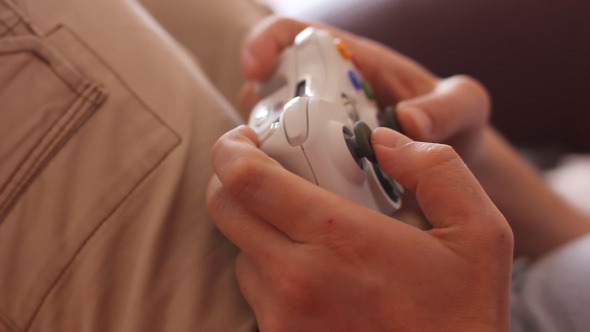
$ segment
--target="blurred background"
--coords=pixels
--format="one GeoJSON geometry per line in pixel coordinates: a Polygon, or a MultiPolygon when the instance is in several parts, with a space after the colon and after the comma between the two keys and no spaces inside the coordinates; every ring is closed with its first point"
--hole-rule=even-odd
{"type": "Polygon", "coordinates": [[[178,40],[187,48],[216,87],[238,109],[238,92],[244,82],[239,63],[241,42],[249,29],[272,12],[301,19],[325,22],[381,42],[415,59],[441,77],[457,74],[471,75],[484,83],[490,92],[493,104],[492,123],[538,167],[545,170],[544,174],[552,187],[580,208],[590,214],[590,0],[473,0],[213,0],[141,0],[154,17],[178,40]]]}
{"type": "Polygon", "coordinates": [[[279,14],[305,19],[325,22],[381,42],[419,61],[436,74],[443,77],[461,73],[471,75],[484,83],[492,95],[493,105],[492,123],[515,144],[519,146],[542,166],[550,166],[562,153],[590,151],[590,1],[563,0],[559,1],[535,0],[482,0],[474,1],[452,0],[312,0],[289,1],[283,0],[260,0],[279,14]]]}

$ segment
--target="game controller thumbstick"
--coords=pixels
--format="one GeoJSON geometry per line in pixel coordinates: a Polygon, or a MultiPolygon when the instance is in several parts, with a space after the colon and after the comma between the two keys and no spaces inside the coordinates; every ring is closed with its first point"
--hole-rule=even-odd
{"type": "Polygon", "coordinates": [[[362,163],[361,159],[366,158],[373,163],[377,163],[377,162],[371,143],[370,139],[372,132],[370,128],[366,123],[361,121],[357,121],[354,125],[354,134],[352,134],[348,128],[344,127],[344,134],[347,145],[357,164],[362,167],[362,163]]]}
{"type": "Polygon", "coordinates": [[[401,133],[404,133],[399,123],[397,116],[397,111],[396,107],[392,106],[387,106],[383,111],[378,114],[379,126],[386,127],[392,129],[401,133]]]}

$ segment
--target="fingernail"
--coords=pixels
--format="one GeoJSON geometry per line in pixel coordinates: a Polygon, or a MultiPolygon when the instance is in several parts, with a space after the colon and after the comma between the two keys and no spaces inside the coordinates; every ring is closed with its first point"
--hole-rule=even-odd
{"type": "Polygon", "coordinates": [[[383,127],[379,127],[372,132],[371,139],[373,145],[379,145],[384,146],[390,148],[396,148],[404,145],[412,141],[411,139],[396,131],[388,128],[383,127]]]}
{"type": "Polygon", "coordinates": [[[412,118],[420,134],[419,137],[428,137],[430,134],[433,126],[431,118],[426,113],[424,110],[416,106],[410,105],[400,104],[397,108],[398,115],[402,114],[406,117],[412,118]]]}

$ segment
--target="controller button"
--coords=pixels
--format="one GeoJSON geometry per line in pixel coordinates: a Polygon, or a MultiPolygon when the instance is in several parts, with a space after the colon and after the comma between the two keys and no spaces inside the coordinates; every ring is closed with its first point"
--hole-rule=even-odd
{"type": "Polygon", "coordinates": [[[351,58],[351,56],[343,42],[339,39],[335,39],[335,45],[340,54],[342,58],[346,60],[350,60],[351,58]]]}
{"type": "Polygon", "coordinates": [[[356,90],[360,90],[363,88],[362,85],[362,81],[354,70],[349,70],[348,73],[349,78],[351,82],[356,90]]]}
{"type": "Polygon", "coordinates": [[[370,100],[374,100],[374,96],[373,91],[371,86],[368,82],[364,81],[362,83],[362,87],[366,97],[370,100]]]}
{"type": "Polygon", "coordinates": [[[306,141],[308,134],[307,105],[308,99],[306,98],[297,97],[288,102],[284,107],[283,122],[287,139],[290,145],[295,147],[300,145],[306,141]]]}

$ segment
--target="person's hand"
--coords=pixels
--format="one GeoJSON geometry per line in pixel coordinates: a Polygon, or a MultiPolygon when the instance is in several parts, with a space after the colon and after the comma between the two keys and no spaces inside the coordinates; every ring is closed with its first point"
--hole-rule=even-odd
{"type": "Polygon", "coordinates": [[[257,136],[249,127],[243,126],[226,133],[214,146],[211,159],[216,173],[208,187],[208,209],[217,227],[243,251],[236,260],[236,273],[242,292],[254,311],[261,331],[508,331],[509,319],[508,305],[512,250],[512,234],[505,220],[453,149],[446,145],[416,142],[394,131],[384,128],[377,129],[372,136],[372,144],[377,158],[384,171],[414,192],[433,229],[426,231],[418,229],[339,197],[289,172],[257,148],[257,136]]]}
{"type": "Polygon", "coordinates": [[[380,106],[396,105],[399,122],[407,135],[413,139],[430,142],[442,142],[453,146],[466,162],[471,163],[476,161],[480,148],[483,132],[488,122],[490,110],[490,101],[487,91],[476,80],[464,75],[455,76],[445,79],[438,78],[416,62],[375,42],[330,27],[283,18],[271,17],[260,24],[252,31],[244,44],[242,55],[242,66],[246,77],[250,82],[243,87],[242,96],[243,110],[248,113],[258,100],[254,92],[254,83],[270,77],[274,71],[281,51],[290,45],[298,32],[311,25],[329,30],[335,36],[343,40],[365,78],[371,83],[380,106]]]}

